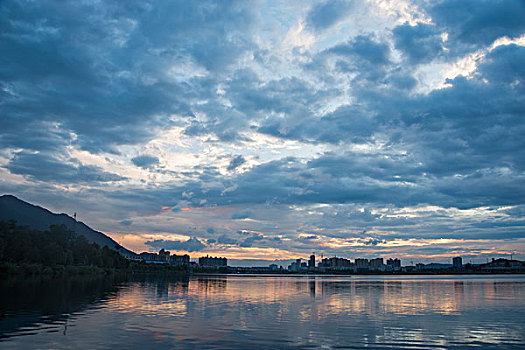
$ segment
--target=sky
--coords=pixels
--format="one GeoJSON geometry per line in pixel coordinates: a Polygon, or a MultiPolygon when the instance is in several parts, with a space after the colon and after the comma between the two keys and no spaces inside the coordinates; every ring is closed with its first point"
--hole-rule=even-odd
{"type": "Polygon", "coordinates": [[[203,255],[225,256],[238,264],[259,264],[318,255],[354,258],[399,257],[403,262],[449,262],[454,255],[476,263],[499,257],[525,258],[525,3],[521,0],[490,0],[236,1],[11,1],[0,2],[0,193],[13,195],[56,212],[77,213],[78,219],[137,252],[164,249],[196,258],[203,255]]]}

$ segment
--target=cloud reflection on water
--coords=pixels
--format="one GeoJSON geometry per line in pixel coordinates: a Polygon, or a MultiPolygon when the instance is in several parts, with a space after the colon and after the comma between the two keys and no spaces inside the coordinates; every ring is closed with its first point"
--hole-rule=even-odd
{"type": "MultiPolygon", "coordinates": [[[[70,316],[68,335],[59,339],[66,349],[81,346],[109,346],[115,342],[148,348],[175,346],[179,348],[287,348],[351,346],[459,348],[474,344],[504,348],[525,344],[525,327],[520,321],[525,313],[525,276],[482,277],[454,276],[406,276],[402,277],[358,276],[349,277],[311,276],[286,277],[280,276],[231,276],[194,276],[190,278],[141,280],[121,283],[116,292],[70,316]]],[[[18,346],[27,346],[57,342],[56,335],[48,334],[43,328],[31,336],[21,334],[4,344],[18,346]]]]}

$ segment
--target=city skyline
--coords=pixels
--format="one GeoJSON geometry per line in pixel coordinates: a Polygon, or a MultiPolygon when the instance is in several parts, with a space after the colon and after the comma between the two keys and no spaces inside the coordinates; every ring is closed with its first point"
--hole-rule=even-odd
{"type": "Polygon", "coordinates": [[[276,260],[270,264],[256,266],[234,265],[229,262],[227,257],[201,256],[192,262],[188,254],[181,255],[173,254],[169,251],[162,249],[157,253],[143,252],[133,256],[125,255],[126,259],[132,260],[144,265],[153,264],[169,265],[192,272],[200,273],[239,274],[307,274],[311,275],[328,274],[340,274],[344,275],[363,274],[397,275],[402,274],[467,274],[471,275],[476,274],[521,273],[525,271],[525,261],[501,258],[488,260],[480,264],[476,264],[471,261],[464,262],[461,256],[454,257],[447,263],[425,263],[411,261],[404,264],[397,258],[384,259],[383,257],[349,259],[342,257],[316,257],[315,252],[306,259],[299,258],[294,260],[290,260],[290,264],[279,265],[276,260]]]}
{"type": "Polygon", "coordinates": [[[307,257],[313,252],[327,256],[399,258],[403,261],[443,262],[457,256],[478,263],[501,257],[525,260],[525,69],[525,4],[521,0],[409,1],[325,1],[292,3],[284,1],[197,1],[149,1],[136,3],[13,1],[0,3],[0,119],[0,195],[9,194],[56,212],[73,216],[135,252],[167,250],[192,256],[227,256],[230,261],[273,261],[307,257]]]}

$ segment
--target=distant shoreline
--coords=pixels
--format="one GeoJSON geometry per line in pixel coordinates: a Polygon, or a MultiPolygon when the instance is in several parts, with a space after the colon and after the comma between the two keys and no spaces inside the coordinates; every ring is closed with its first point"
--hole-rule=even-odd
{"type": "Polygon", "coordinates": [[[269,273],[260,272],[248,273],[229,273],[219,272],[215,273],[211,272],[200,272],[196,273],[190,273],[190,275],[201,276],[246,276],[277,277],[275,276],[284,277],[298,277],[321,276],[333,277],[350,276],[394,276],[450,276],[473,276],[477,275],[481,276],[500,275],[525,275],[525,272],[474,272],[470,273],[466,272],[460,273],[443,272],[443,273],[418,272],[408,273],[410,272],[396,273],[351,273],[347,274],[339,273],[269,273]]]}

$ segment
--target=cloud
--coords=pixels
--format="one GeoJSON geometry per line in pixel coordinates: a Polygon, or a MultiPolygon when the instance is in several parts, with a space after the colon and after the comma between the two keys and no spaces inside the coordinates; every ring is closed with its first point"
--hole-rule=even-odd
{"type": "MultiPolygon", "coordinates": [[[[71,141],[80,148],[94,152],[116,152],[117,145],[142,143],[151,139],[162,129],[170,125],[169,114],[187,115],[191,111],[186,101],[194,96],[205,94],[210,81],[200,81],[192,73],[196,67],[209,74],[223,70],[251,47],[250,32],[252,6],[234,1],[215,6],[213,0],[199,3],[152,1],[148,3],[119,5],[79,3],[63,4],[59,9],[51,3],[35,3],[23,1],[1,4],[0,15],[5,21],[0,49],[5,54],[0,57],[0,71],[2,91],[6,91],[1,108],[5,133],[0,141],[11,146],[21,143],[21,126],[35,136],[37,127],[44,122],[53,122],[60,132],[76,135],[71,141]],[[191,62],[183,80],[173,79],[167,74],[182,63],[191,62]],[[190,88],[186,80],[193,80],[190,88]]],[[[54,138],[36,138],[28,148],[37,148],[36,142],[57,144],[54,138]]]]}
{"type": "Polygon", "coordinates": [[[230,238],[225,235],[222,235],[217,238],[217,243],[222,244],[230,245],[235,244],[238,242],[234,239],[230,238]]]}
{"type": "Polygon", "coordinates": [[[2,122],[3,130],[0,136],[0,147],[5,148],[9,147],[20,148],[32,151],[55,151],[60,150],[72,143],[73,139],[72,135],[65,130],[57,129],[54,123],[46,121],[26,121],[26,123],[21,123],[20,120],[11,114],[6,114],[2,122]]]}
{"type": "Polygon", "coordinates": [[[104,171],[99,166],[85,165],[74,159],[59,160],[51,155],[43,153],[33,153],[22,151],[15,154],[5,166],[11,173],[23,175],[35,180],[59,183],[78,183],[101,182],[112,182],[125,180],[126,178],[116,174],[104,171]]]}
{"type": "Polygon", "coordinates": [[[301,237],[302,240],[310,241],[311,240],[316,240],[318,237],[315,235],[311,235],[307,236],[301,237]]]}
{"type": "MultiPolygon", "coordinates": [[[[280,3],[149,1],[138,4],[73,2],[58,6],[50,2],[11,1],[0,4],[3,39],[0,43],[0,112],[3,121],[0,136],[0,191],[25,196],[36,203],[63,211],[70,210],[63,203],[74,203],[100,228],[114,233],[132,221],[134,233],[201,232],[189,242],[213,250],[222,244],[247,254],[247,246],[308,255],[313,249],[348,254],[347,244],[357,244],[355,254],[408,252],[410,248],[393,248],[378,241],[402,240],[413,247],[417,240],[446,238],[477,241],[464,243],[475,251],[494,248],[479,241],[485,238],[503,251],[506,237],[518,241],[522,238],[525,158],[525,91],[524,2],[517,0],[480,0],[419,2],[390,12],[383,5],[324,0],[304,9],[280,3]],[[312,45],[292,48],[282,45],[282,38],[300,22],[313,39],[312,45]],[[145,175],[136,168],[157,170],[145,175]]],[[[188,242],[166,240],[178,247],[188,242]]],[[[441,244],[424,242],[433,248],[441,244]]]]}
{"type": "Polygon", "coordinates": [[[370,246],[377,246],[379,244],[387,243],[387,241],[385,240],[374,239],[370,239],[366,241],[365,240],[364,244],[370,246]]]}
{"type": "Polygon", "coordinates": [[[159,158],[155,156],[147,155],[142,155],[132,158],[131,160],[133,164],[144,169],[150,169],[158,165],[159,163],[159,158]]]}
{"type": "Polygon", "coordinates": [[[352,7],[352,1],[329,0],[327,1],[316,3],[309,11],[306,17],[306,25],[316,31],[320,31],[325,30],[335,24],[347,14],[352,7]]]}
{"type": "Polygon", "coordinates": [[[246,162],[246,161],[242,155],[236,155],[230,162],[230,163],[227,168],[228,171],[231,171],[237,168],[246,162]]]}
{"type": "Polygon", "coordinates": [[[361,35],[354,38],[350,41],[344,44],[340,44],[331,48],[326,52],[343,57],[351,56],[358,59],[359,61],[376,66],[380,66],[387,65],[390,61],[390,51],[389,46],[385,43],[377,42],[373,37],[361,35]]]}
{"type": "Polygon", "coordinates": [[[412,64],[418,64],[434,60],[444,53],[444,49],[441,34],[434,25],[419,23],[414,26],[406,23],[393,29],[393,32],[396,49],[402,51],[407,57],[412,64]]]}
{"type": "Polygon", "coordinates": [[[158,240],[146,241],[144,244],[148,245],[156,249],[162,249],[182,251],[195,252],[204,250],[207,246],[196,237],[192,237],[186,241],[172,240],[156,239],[158,240]]]}
{"type": "Polygon", "coordinates": [[[248,247],[252,247],[253,244],[258,241],[263,240],[263,236],[258,234],[255,234],[245,239],[241,242],[239,244],[240,247],[244,247],[244,248],[248,247]]]}
{"type": "Polygon", "coordinates": [[[253,212],[250,210],[247,209],[232,213],[231,218],[235,220],[250,218],[253,216],[253,212]]]}
{"type": "Polygon", "coordinates": [[[451,0],[433,2],[426,10],[443,33],[447,32],[449,36],[450,46],[454,52],[460,52],[490,45],[494,41],[499,38],[504,36],[513,37],[521,35],[525,32],[525,25],[522,19],[525,15],[525,4],[519,0],[500,0],[496,1],[486,0],[467,0],[458,2],[451,0]]]}

